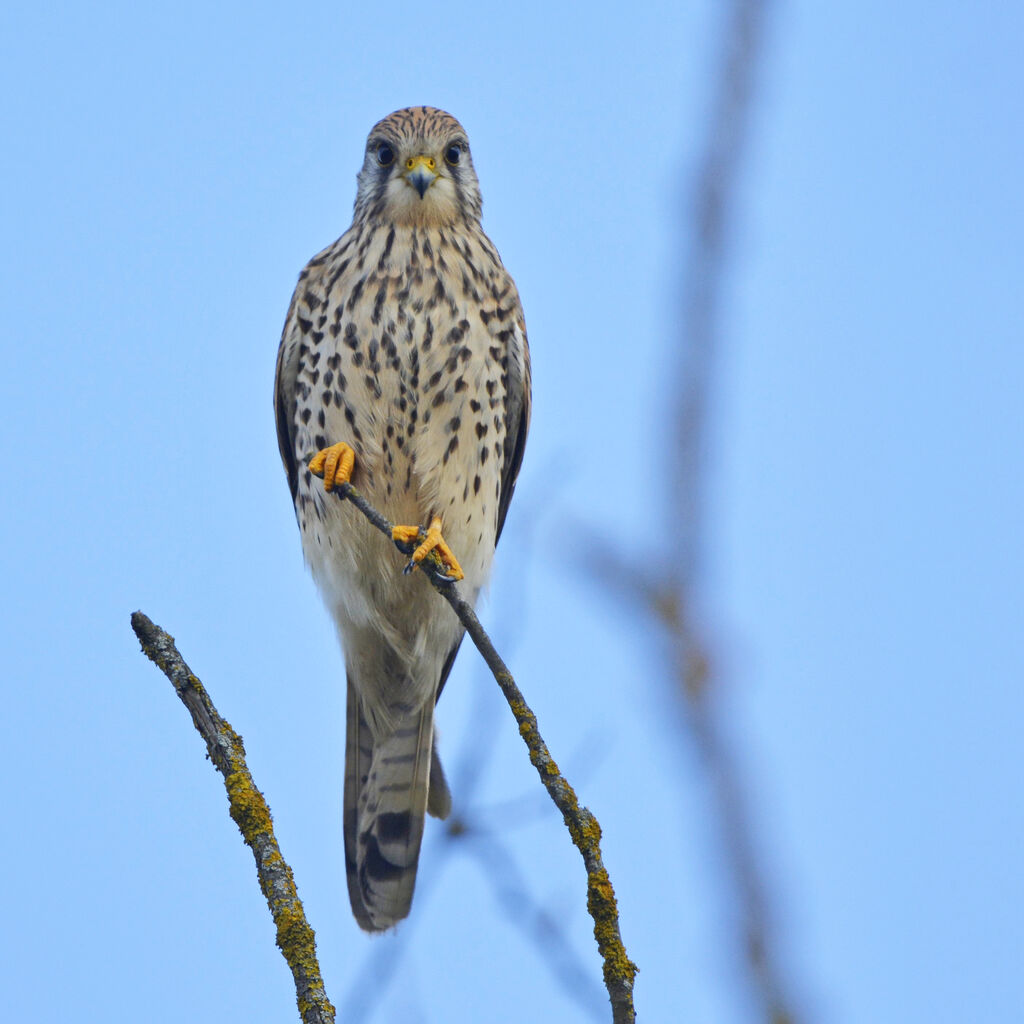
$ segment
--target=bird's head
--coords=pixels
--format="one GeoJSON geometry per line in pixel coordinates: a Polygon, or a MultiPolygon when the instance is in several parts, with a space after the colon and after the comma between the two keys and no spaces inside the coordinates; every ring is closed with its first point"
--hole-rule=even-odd
{"type": "Polygon", "coordinates": [[[369,134],[363,167],[359,173],[355,212],[356,220],[367,219],[402,225],[443,226],[466,220],[479,221],[482,205],[477,178],[473,166],[465,131],[454,117],[435,108],[415,107],[398,111],[381,120],[369,134]]]}

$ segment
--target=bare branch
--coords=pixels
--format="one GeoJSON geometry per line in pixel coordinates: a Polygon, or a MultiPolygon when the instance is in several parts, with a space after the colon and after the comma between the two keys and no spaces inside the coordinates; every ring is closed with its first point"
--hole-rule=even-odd
{"type": "Polygon", "coordinates": [[[304,1024],[334,1024],[335,1011],[326,994],[316,954],[314,931],[307,921],[297,893],[291,869],[282,857],[273,829],[270,813],[262,793],[256,788],[247,766],[242,739],[218,713],[201,682],[192,672],[176,648],[173,638],[141,612],[134,612],[130,620],[144,652],[161,670],[173,684],[176,692],[191,714],[195,726],[205,741],[211,759],[224,778],[232,817],[253,853],[260,885],[276,926],[276,941],[292,972],[300,1015],[304,1024]]]}
{"type": "Polygon", "coordinates": [[[720,717],[717,683],[695,614],[700,594],[700,556],[705,544],[705,461],[708,444],[708,407],[719,340],[719,311],[737,179],[747,138],[768,0],[734,0],[727,12],[720,67],[707,132],[693,190],[691,252],[683,287],[681,364],[678,369],[679,397],[675,412],[675,469],[670,514],[675,527],[679,554],[668,582],[647,589],[651,614],[665,627],[673,649],[674,670],[689,739],[699,754],[712,789],[732,893],[742,919],[740,943],[743,949],[748,982],[765,1020],[775,1024],[792,1024],[797,1018],[777,960],[764,867],[758,860],[745,778],[720,717]]]}
{"type": "MultiPolygon", "coordinates": [[[[614,890],[601,856],[600,845],[601,831],[598,822],[587,808],[580,805],[573,789],[560,772],[539,732],[536,718],[470,605],[461,596],[456,585],[443,575],[444,568],[432,552],[420,565],[437,591],[450,605],[490,668],[512,711],[534,767],[550,797],[562,815],[573,842],[583,857],[588,879],[588,909],[594,921],[594,933],[603,962],[604,979],[612,1006],[614,1024],[634,1022],[633,985],[637,967],[628,957],[621,938],[614,890]]],[[[390,539],[393,527],[351,484],[345,483],[333,490],[340,498],[349,500],[373,525],[390,539]]],[[[400,548],[410,553],[413,547],[406,545],[400,548]]]]}

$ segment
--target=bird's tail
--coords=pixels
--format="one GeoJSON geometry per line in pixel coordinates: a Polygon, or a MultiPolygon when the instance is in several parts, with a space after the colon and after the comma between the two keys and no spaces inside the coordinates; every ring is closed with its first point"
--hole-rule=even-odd
{"type": "Polygon", "coordinates": [[[438,817],[446,817],[450,809],[450,794],[433,744],[433,700],[428,700],[422,709],[397,718],[392,733],[375,741],[360,704],[359,695],[350,678],[348,684],[344,825],[346,872],[351,906],[359,926],[368,931],[383,931],[408,915],[413,895],[426,810],[438,817]]]}

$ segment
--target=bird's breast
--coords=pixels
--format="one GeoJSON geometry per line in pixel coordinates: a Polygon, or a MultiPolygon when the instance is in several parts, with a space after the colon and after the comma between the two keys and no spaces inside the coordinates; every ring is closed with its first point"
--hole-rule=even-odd
{"type": "Polygon", "coordinates": [[[310,353],[303,361],[298,380],[298,421],[308,428],[312,450],[343,440],[357,452],[354,482],[392,521],[424,524],[435,515],[441,516],[445,535],[468,573],[485,574],[494,548],[505,436],[504,398],[507,381],[509,324],[502,326],[500,263],[472,240],[449,232],[391,228],[355,243],[324,275],[329,283],[313,314],[319,326],[309,334],[310,353]]]}

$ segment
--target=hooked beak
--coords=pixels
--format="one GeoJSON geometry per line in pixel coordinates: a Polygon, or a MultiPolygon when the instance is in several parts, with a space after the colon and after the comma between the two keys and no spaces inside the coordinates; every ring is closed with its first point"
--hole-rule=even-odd
{"type": "Polygon", "coordinates": [[[415,157],[410,157],[406,162],[406,168],[403,176],[410,185],[415,188],[422,200],[427,190],[431,186],[438,176],[435,159],[425,155],[420,155],[415,157]]]}

